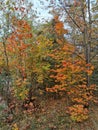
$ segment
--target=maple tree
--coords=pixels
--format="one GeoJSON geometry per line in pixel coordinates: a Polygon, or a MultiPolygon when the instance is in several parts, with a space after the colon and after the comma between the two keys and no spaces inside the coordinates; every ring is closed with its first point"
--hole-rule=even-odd
{"type": "MultiPolygon", "coordinates": [[[[49,72],[47,71],[50,69],[50,65],[47,61],[46,59],[49,53],[49,47],[50,49],[52,45],[52,41],[47,39],[46,37],[40,36],[35,40],[33,40],[33,36],[32,29],[28,22],[27,22],[24,20],[17,19],[16,17],[13,17],[12,21],[14,29],[14,32],[8,37],[6,42],[7,44],[6,46],[7,52],[9,59],[9,67],[11,74],[13,87],[11,88],[14,92],[14,96],[24,101],[28,96],[28,100],[33,100],[31,99],[35,92],[37,88],[37,86],[42,85],[45,79],[46,78],[47,78],[49,72]]],[[[37,90],[41,95],[42,91],[38,90],[37,90]]]]}
{"type": "MultiPolygon", "coordinates": [[[[55,5],[56,1],[53,2],[51,6],[53,6],[55,11],[53,11],[58,13],[60,17],[63,17],[64,24],[68,26],[69,30],[68,36],[70,37],[69,39],[76,47],[76,54],[77,52],[80,56],[81,52],[84,56],[84,59],[88,65],[89,63],[91,64],[93,63],[94,65],[94,59],[98,58],[97,57],[97,53],[98,53],[96,50],[97,45],[96,42],[97,38],[96,33],[97,35],[96,31],[97,23],[96,25],[97,19],[92,16],[96,15],[97,14],[93,12],[97,12],[93,10],[95,9],[96,10],[97,8],[97,1],[93,2],[89,0],[79,1],[75,0],[69,1],[58,0],[57,6],[56,3],[55,5]],[[60,7],[59,5],[60,3],[60,7]],[[95,4],[96,6],[94,6],[95,4]],[[55,9],[56,7],[56,11],[55,9]]],[[[86,78],[88,86],[89,88],[91,80],[91,76],[87,75],[86,78]]]]}
{"type": "MultiPolygon", "coordinates": [[[[92,91],[94,88],[95,87],[91,85],[88,89],[87,87],[86,78],[86,74],[91,75],[93,71],[94,67],[90,64],[88,64],[84,61],[79,56],[74,53],[75,51],[75,47],[71,44],[64,40],[63,36],[62,39],[59,39],[59,35],[57,41],[58,47],[54,49],[50,55],[50,57],[54,59],[56,63],[54,68],[51,69],[52,75],[49,76],[54,79],[55,79],[55,85],[51,88],[46,88],[47,91],[51,92],[55,92],[57,93],[63,91],[68,95],[69,99],[70,100],[74,103],[76,104],[80,104],[80,108],[82,104],[82,106],[87,106],[89,105],[89,101],[91,101],[93,97],[92,95],[93,95],[92,91]],[[88,68],[89,65],[89,70],[88,68]]],[[[57,25],[55,25],[57,35],[58,35],[62,34],[57,32],[63,32],[59,30],[64,30],[63,25],[61,29],[62,21],[59,25],[56,21],[57,25]]],[[[78,120],[78,115],[77,115],[75,120],[78,121],[85,119],[87,116],[87,115],[82,118],[81,114],[80,112],[80,117],[78,120]]],[[[86,109],[85,108],[81,110],[82,112],[86,109]]],[[[82,55],[80,56],[84,58],[84,56],[82,55]]],[[[75,106],[72,106],[72,110],[74,107],[75,106]]],[[[72,116],[75,116],[72,114],[71,112],[72,116]]],[[[77,112],[77,111],[78,110],[74,111],[77,112]]],[[[83,112],[82,114],[84,115],[83,112]]]]}
{"type": "Polygon", "coordinates": [[[7,46],[8,42],[8,37],[9,39],[10,35],[13,35],[14,31],[16,31],[14,27],[15,27],[15,20],[20,19],[27,19],[30,21],[30,17],[31,18],[34,13],[32,13],[32,15],[29,15],[29,19],[28,16],[29,11],[32,12],[31,5],[29,2],[21,0],[17,1],[18,0],[10,0],[12,1],[6,0],[8,1],[0,1],[0,16],[1,28],[0,26],[1,34],[0,38],[3,54],[2,52],[3,57],[1,62],[3,63],[2,71],[1,75],[3,79],[3,83],[2,85],[6,92],[5,91],[6,95],[5,93],[7,101],[8,104],[10,99],[11,92],[10,94],[10,89],[12,85],[12,79],[10,69],[10,63],[9,61],[11,57],[9,56],[12,56],[8,54],[7,46]],[[13,18],[17,17],[16,18],[16,19],[13,18]]]}

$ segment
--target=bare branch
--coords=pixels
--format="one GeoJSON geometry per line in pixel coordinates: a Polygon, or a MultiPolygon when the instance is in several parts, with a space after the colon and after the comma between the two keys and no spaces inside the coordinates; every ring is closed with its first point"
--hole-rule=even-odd
{"type": "Polygon", "coordinates": [[[60,3],[67,14],[74,24],[77,26],[79,30],[83,33],[83,30],[81,28],[73,18],[69,13],[65,6],[64,5],[61,1],[62,0],[59,0],[60,3]]]}

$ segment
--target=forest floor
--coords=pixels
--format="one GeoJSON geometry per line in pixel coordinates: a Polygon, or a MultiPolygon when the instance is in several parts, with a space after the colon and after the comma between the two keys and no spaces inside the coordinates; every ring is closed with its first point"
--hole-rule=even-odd
{"type": "MultiPolygon", "coordinates": [[[[39,98],[41,108],[42,109],[38,111],[33,113],[31,116],[31,114],[29,115],[21,114],[14,117],[13,121],[9,123],[10,122],[4,122],[4,117],[5,115],[1,113],[2,112],[3,112],[4,105],[4,101],[2,99],[2,101],[0,100],[0,118],[0,130],[98,130],[98,104],[93,104],[90,106],[90,110],[89,119],[81,123],[76,123],[71,121],[68,115],[66,115],[66,99],[64,98],[59,99],[49,98],[39,98]]],[[[0,98],[1,100],[1,96],[0,98]]]]}

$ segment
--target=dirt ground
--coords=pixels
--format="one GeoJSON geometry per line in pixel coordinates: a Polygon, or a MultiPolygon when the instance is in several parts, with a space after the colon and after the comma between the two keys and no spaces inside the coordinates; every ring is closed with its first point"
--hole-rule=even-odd
{"type": "MultiPolygon", "coordinates": [[[[66,115],[66,98],[58,99],[52,99],[54,98],[46,99],[44,98],[43,100],[40,98],[41,111],[33,113],[33,115],[26,117],[22,116],[15,119],[14,120],[12,123],[12,124],[4,124],[4,126],[0,126],[0,130],[12,130],[12,125],[15,124],[17,124],[19,129],[17,130],[98,130],[98,104],[94,105],[96,104],[91,105],[90,110],[89,119],[81,123],[76,123],[71,121],[68,115],[66,115]],[[27,127],[28,126],[30,127],[27,127]]],[[[4,106],[4,102],[0,97],[0,106],[4,106]]],[[[1,114],[0,114],[1,117],[3,115],[1,114]]]]}

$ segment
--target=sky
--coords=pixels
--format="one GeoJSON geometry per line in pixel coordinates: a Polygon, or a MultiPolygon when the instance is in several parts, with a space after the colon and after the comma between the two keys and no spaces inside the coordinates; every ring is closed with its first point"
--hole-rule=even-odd
{"type": "Polygon", "coordinates": [[[53,16],[49,13],[51,10],[52,9],[48,7],[50,3],[50,0],[44,0],[44,3],[43,0],[29,0],[32,4],[33,2],[34,7],[33,5],[34,10],[38,11],[37,12],[37,17],[38,15],[37,21],[42,22],[50,20],[53,16]]]}
{"type": "MultiPolygon", "coordinates": [[[[52,9],[48,7],[50,5],[50,1],[53,1],[51,0],[29,0],[32,4],[33,2],[34,7],[33,5],[34,10],[38,11],[37,12],[37,17],[38,15],[37,21],[43,23],[45,21],[49,21],[52,17],[53,19],[53,15],[48,12],[51,12],[52,9]]],[[[98,1],[96,0],[90,0],[94,2],[94,1],[98,1]]],[[[56,0],[56,1],[57,1],[58,0],[56,0]]],[[[70,0],[70,1],[71,1],[72,0],[70,0]]]]}

